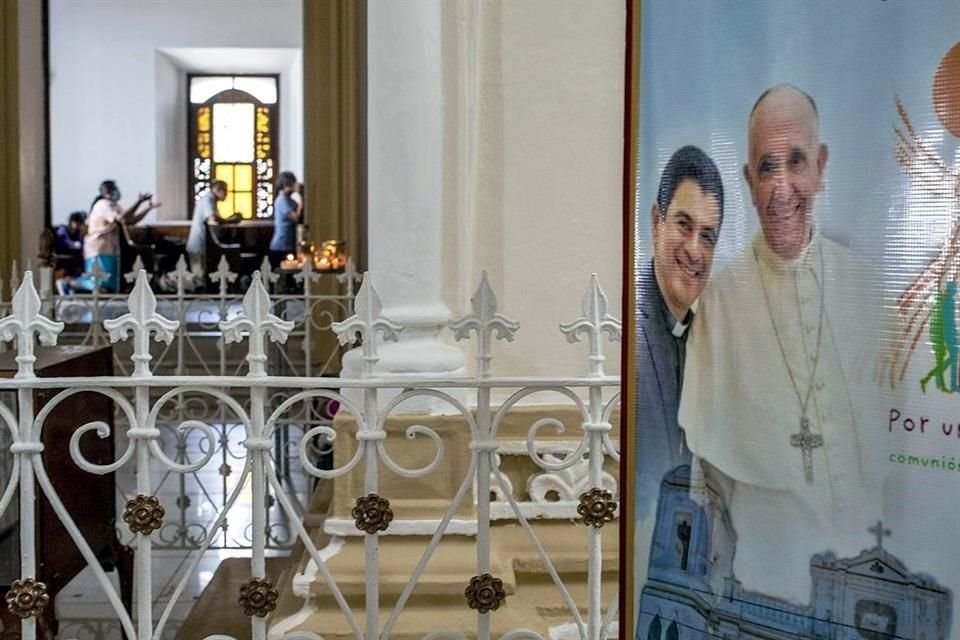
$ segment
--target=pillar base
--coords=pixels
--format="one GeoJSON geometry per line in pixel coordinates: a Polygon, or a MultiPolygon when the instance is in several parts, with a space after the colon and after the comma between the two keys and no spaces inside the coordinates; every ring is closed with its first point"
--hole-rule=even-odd
{"type": "MultiPolygon", "coordinates": [[[[374,367],[373,377],[385,379],[393,377],[432,379],[442,378],[451,379],[466,377],[464,354],[459,348],[444,344],[431,335],[406,339],[396,343],[382,343],[378,345],[379,360],[374,367]]],[[[402,403],[393,413],[449,414],[456,412],[449,404],[431,397],[417,397],[402,403]]],[[[356,348],[346,353],[343,358],[341,377],[349,379],[363,378],[362,348],[356,348]]],[[[382,407],[398,395],[402,389],[381,389],[378,395],[378,404],[382,407]]],[[[342,394],[358,407],[363,407],[363,392],[359,389],[345,389],[342,394]]],[[[462,403],[465,397],[464,391],[459,389],[449,389],[450,394],[462,403]]]]}

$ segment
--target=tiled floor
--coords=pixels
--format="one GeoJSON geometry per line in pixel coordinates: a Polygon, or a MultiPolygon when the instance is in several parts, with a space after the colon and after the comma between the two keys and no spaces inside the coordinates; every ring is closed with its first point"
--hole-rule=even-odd
{"type": "MultiPolygon", "coordinates": [[[[58,595],[56,603],[57,615],[61,625],[58,638],[71,640],[118,639],[122,638],[118,616],[109,601],[104,590],[91,570],[87,569],[75,579],[58,595]]],[[[170,603],[170,598],[177,584],[185,578],[186,587],[174,606],[163,632],[162,638],[173,638],[179,625],[189,612],[190,608],[212,576],[222,558],[244,553],[234,551],[208,552],[191,576],[184,575],[190,558],[184,551],[157,551],[154,557],[153,570],[154,616],[155,622],[170,603]]],[[[116,572],[107,574],[114,589],[118,588],[116,572]]]]}
{"type": "MultiPolygon", "coordinates": [[[[242,489],[227,518],[228,529],[215,534],[213,548],[204,553],[193,573],[187,570],[198,553],[181,548],[155,549],[152,567],[153,613],[155,624],[170,603],[178,586],[183,585],[181,592],[174,602],[161,636],[171,639],[223,559],[231,557],[250,557],[249,542],[253,508],[253,495],[249,480],[242,489]]],[[[242,429],[221,429],[227,453],[220,447],[209,463],[197,472],[183,476],[166,472],[157,465],[151,474],[152,487],[166,510],[164,529],[152,536],[157,547],[169,542],[184,547],[175,534],[179,523],[186,523],[189,536],[201,538],[214,522],[227,496],[235,490],[244,465],[243,447],[238,445],[244,437],[242,429]]],[[[93,571],[88,567],[57,595],[56,610],[60,625],[59,640],[119,640],[123,637],[118,615],[93,571]]],[[[291,459],[289,478],[283,481],[297,506],[305,502],[310,484],[294,454],[291,459]]],[[[268,520],[278,541],[275,546],[288,546],[286,518],[277,504],[268,509],[268,520]]],[[[128,471],[117,475],[119,514],[126,499],[136,493],[136,478],[128,471]]],[[[198,434],[191,434],[186,443],[185,453],[190,459],[197,460],[206,449],[198,434]]],[[[173,457],[176,441],[172,431],[163,431],[164,452],[173,457]]],[[[105,574],[114,590],[118,589],[117,573],[105,574]]],[[[131,535],[121,525],[122,540],[128,541],[131,535]]],[[[281,549],[268,551],[269,556],[287,553],[281,549]]],[[[121,451],[127,445],[121,438],[116,444],[121,451]]]]}

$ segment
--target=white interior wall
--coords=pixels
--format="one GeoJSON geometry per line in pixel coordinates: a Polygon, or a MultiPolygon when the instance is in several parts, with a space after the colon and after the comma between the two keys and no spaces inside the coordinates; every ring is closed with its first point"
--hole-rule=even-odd
{"type": "Polygon", "coordinates": [[[280,83],[281,109],[280,170],[292,170],[302,182],[304,178],[304,147],[303,69],[302,51],[298,49],[290,52],[292,60],[281,72],[280,83]]]}
{"type": "Polygon", "coordinates": [[[186,143],[185,76],[188,71],[239,73],[272,72],[281,73],[281,164],[302,175],[302,29],[301,0],[207,0],[200,2],[189,0],[50,0],[51,126],[51,186],[54,223],[65,220],[71,210],[88,207],[102,179],[116,179],[124,193],[124,203],[132,202],[139,190],[153,190],[164,204],[157,216],[169,219],[186,219],[186,143]],[[198,61],[197,49],[209,49],[198,61]]]}
{"type": "MultiPolygon", "coordinates": [[[[154,156],[156,171],[155,191],[157,200],[165,204],[162,208],[155,210],[157,219],[169,219],[184,218],[192,212],[185,211],[188,190],[187,137],[187,117],[185,111],[188,93],[184,73],[173,58],[164,52],[157,52],[154,57],[156,74],[154,116],[156,150],[154,156]]],[[[55,180],[54,184],[54,195],[59,185],[55,180]]],[[[131,190],[130,197],[136,196],[131,190]]]]}
{"type": "MultiPolygon", "coordinates": [[[[494,372],[504,375],[546,375],[579,374],[587,372],[587,347],[583,343],[570,345],[557,327],[578,317],[591,272],[596,272],[608,296],[610,313],[622,318],[622,172],[626,15],[621,0],[578,2],[492,0],[449,5],[445,23],[447,126],[445,185],[445,296],[455,317],[469,311],[469,297],[485,268],[490,274],[501,311],[521,323],[514,343],[495,343],[494,372]]],[[[620,343],[606,346],[607,373],[620,373],[620,343]]]]}

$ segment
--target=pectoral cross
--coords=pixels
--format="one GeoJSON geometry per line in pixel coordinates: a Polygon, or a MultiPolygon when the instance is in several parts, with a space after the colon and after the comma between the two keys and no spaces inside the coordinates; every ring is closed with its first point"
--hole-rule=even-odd
{"type": "Polygon", "coordinates": [[[812,453],[813,449],[824,446],[823,437],[818,434],[811,433],[810,428],[809,420],[804,414],[800,421],[800,433],[791,434],[790,441],[791,446],[800,448],[802,454],[804,467],[805,479],[808,484],[813,484],[813,462],[812,453]]]}

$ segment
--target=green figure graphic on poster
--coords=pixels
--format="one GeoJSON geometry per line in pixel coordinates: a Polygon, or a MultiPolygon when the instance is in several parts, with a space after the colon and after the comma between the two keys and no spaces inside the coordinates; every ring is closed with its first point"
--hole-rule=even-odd
{"type": "MultiPolygon", "coordinates": [[[[894,339],[882,361],[880,378],[893,388],[904,378],[912,355],[928,324],[937,366],[920,382],[923,390],[930,379],[937,377],[937,387],[944,392],[960,391],[956,319],[955,312],[946,313],[946,306],[955,309],[955,294],[941,290],[941,283],[947,282],[946,287],[955,292],[957,279],[960,275],[960,217],[954,208],[952,229],[946,237],[938,254],[901,294],[898,303],[898,325],[894,339]],[[949,370],[949,385],[942,376],[949,370]]],[[[903,171],[916,187],[940,202],[960,202],[960,167],[948,165],[931,144],[919,135],[900,100],[896,98],[896,106],[903,126],[894,127],[896,142],[896,158],[903,171]]],[[[933,89],[933,103],[937,116],[947,132],[960,139],[960,43],[956,43],[943,57],[934,76],[933,89]]]]}
{"type": "Polygon", "coordinates": [[[944,392],[960,391],[960,379],[958,379],[958,360],[960,360],[960,339],[958,335],[956,315],[956,292],[957,286],[955,282],[947,282],[944,291],[937,294],[935,304],[932,310],[929,334],[935,358],[935,366],[921,381],[921,389],[925,394],[927,385],[931,379],[936,378],[936,387],[944,392]]]}

